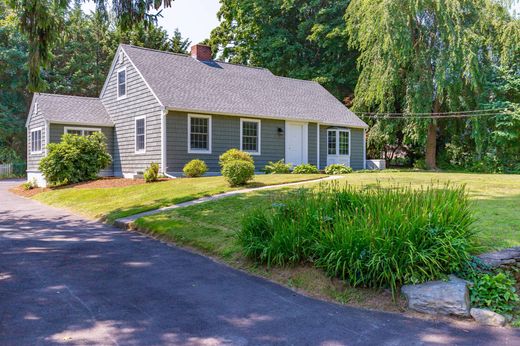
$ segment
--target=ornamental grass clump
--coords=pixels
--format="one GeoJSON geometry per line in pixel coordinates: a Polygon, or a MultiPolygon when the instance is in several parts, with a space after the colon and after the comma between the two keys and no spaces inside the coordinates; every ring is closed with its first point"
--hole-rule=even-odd
{"type": "Polygon", "coordinates": [[[372,188],[357,188],[331,183],[312,189],[304,189],[291,192],[268,207],[259,208],[244,218],[239,240],[246,255],[258,261],[271,265],[287,265],[301,263],[311,263],[324,270],[330,275],[347,281],[354,286],[390,288],[395,295],[401,285],[436,279],[461,269],[470,259],[469,251],[473,218],[468,199],[464,187],[445,186],[432,186],[420,189],[400,186],[385,188],[379,186],[372,188]]]}

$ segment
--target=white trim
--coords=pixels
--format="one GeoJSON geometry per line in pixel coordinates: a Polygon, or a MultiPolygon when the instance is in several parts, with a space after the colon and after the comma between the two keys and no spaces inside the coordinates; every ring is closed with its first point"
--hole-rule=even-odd
{"type": "Polygon", "coordinates": [[[196,114],[188,114],[187,129],[187,137],[188,149],[188,153],[199,154],[211,154],[212,152],[212,116],[210,115],[196,114]],[[209,119],[208,124],[208,149],[206,150],[195,149],[191,149],[191,119],[194,118],[205,118],[209,119]]]}
{"type": "Polygon", "coordinates": [[[49,124],[65,125],[69,125],[73,127],[75,126],[79,126],[80,127],[84,126],[101,127],[113,128],[116,126],[113,124],[107,124],[93,123],[77,122],[65,121],[67,122],[57,121],[48,121],[49,124]]]}
{"type": "Polygon", "coordinates": [[[254,156],[261,155],[261,120],[257,119],[247,118],[240,118],[240,150],[248,153],[254,156]],[[248,151],[243,149],[243,124],[244,122],[248,122],[257,123],[258,125],[257,130],[258,128],[257,137],[258,141],[257,142],[257,146],[258,150],[256,151],[248,151]]]}
{"type": "Polygon", "coordinates": [[[284,160],[287,164],[288,142],[288,138],[287,126],[290,124],[299,125],[303,125],[303,137],[302,139],[304,143],[303,152],[303,164],[307,164],[308,162],[308,124],[309,123],[305,122],[285,121],[285,149],[284,147],[285,156],[284,160]]]}
{"type": "Polygon", "coordinates": [[[84,136],[84,131],[102,132],[101,128],[95,128],[77,127],[73,127],[65,126],[64,129],[64,134],[67,134],[69,130],[79,131],[83,131],[81,135],[84,136]]]}
{"type": "Polygon", "coordinates": [[[33,94],[33,99],[32,97],[31,105],[29,110],[27,119],[25,125],[26,128],[28,128],[31,120],[32,120],[32,116],[33,114],[38,112],[38,103],[34,100],[36,100],[36,94],[33,94]]]}
{"type": "MultiPolygon", "coordinates": [[[[258,114],[244,114],[224,112],[205,110],[191,109],[171,107],[166,107],[167,110],[172,111],[188,113],[195,114],[218,115],[244,117],[246,118],[249,117],[265,119],[281,120],[285,121],[294,122],[316,123],[320,119],[290,119],[282,117],[278,117],[262,115],[258,114]]],[[[368,126],[358,126],[346,124],[328,123],[320,122],[320,124],[327,126],[334,126],[358,129],[368,128],[368,126]]]]}
{"type": "Polygon", "coordinates": [[[134,118],[134,153],[137,154],[142,154],[146,153],[146,143],[147,135],[146,137],[147,129],[147,125],[146,116],[139,116],[134,118]],[[137,124],[136,124],[138,120],[144,120],[144,149],[137,150],[137,146],[137,124]]]}
{"type": "Polygon", "coordinates": [[[46,133],[44,131],[44,127],[42,126],[30,130],[30,149],[29,151],[32,156],[32,154],[36,155],[44,153],[43,152],[43,135],[47,136],[46,135],[46,133]],[[40,150],[34,151],[32,150],[33,146],[33,139],[32,135],[34,132],[38,132],[39,131],[40,133],[40,150]]]}
{"type": "Polygon", "coordinates": [[[316,166],[319,170],[320,168],[320,125],[321,124],[317,123],[317,158],[317,164],[316,166]]]}
{"type": "Polygon", "coordinates": [[[160,113],[161,121],[161,172],[162,174],[167,176],[167,122],[167,118],[168,111],[163,109],[160,113]]]}
{"type": "Polygon", "coordinates": [[[363,134],[363,169],[366,169],[367,165],[366,164],[366,141],[367,129],[364,129],[363,134]]]}
{"type": "Polygon", "coordinates": [[[116,71],[116,84],[117,100],[121,100],[127,98],[128,92],[127,73],[126,66],[123,66],[116,71]],[[119,74],[124,71],[125,81],[124,83],[125,91],[124,95],[120,96],[120,91],[119,74]]]}

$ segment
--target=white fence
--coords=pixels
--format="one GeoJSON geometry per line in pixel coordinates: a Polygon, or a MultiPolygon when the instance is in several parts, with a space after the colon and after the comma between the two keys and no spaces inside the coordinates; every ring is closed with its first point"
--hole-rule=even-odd
{"type": "Polygon", "coordinates": [[[11,164],[0,164],[0,177],[5,176],[11,176],[13,173],[13,165],[11,164]]]}

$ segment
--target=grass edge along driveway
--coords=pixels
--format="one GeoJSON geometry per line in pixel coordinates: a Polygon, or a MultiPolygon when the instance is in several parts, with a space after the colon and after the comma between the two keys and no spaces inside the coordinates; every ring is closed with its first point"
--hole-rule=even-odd
{"type": "Polygon", "coordinates": [[[253,180],[243,187],[230,187],[223,176],[173,179],[168,181],[128,186],[124,187],[83,189],[71,187],[48,191],[35,195],[34,199],[46,204],[56,207],[65,208],[90,218],[103,219],[110,223],[116,219],[163,207],[217,194],[240,189],[276,185],[287,183],[311,180],[327,177],[326,175],[316,174],[282,174],[278,175],[255,175],[253,180]]]}

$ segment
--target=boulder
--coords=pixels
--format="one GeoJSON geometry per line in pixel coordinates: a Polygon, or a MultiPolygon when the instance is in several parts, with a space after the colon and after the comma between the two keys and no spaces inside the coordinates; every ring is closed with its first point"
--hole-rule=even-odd
{"type": "Polygon", "coordinates": [[[437,315],[445,315],[470,316],[470,302],[468,284],[465,280],[450,276],[449,281],[433,281],[422,284],[414,285],[404,285],[401,290],[407,300],[408,308],[420,312],[437,315]]]}
{"type": "Polygon", "coordinates": [[[492,268],[511,268],[516,267],[520,268],[520,247],[514,247],[512,248],[504,249],[500,251],[489,253],[482,254],[477,257],[486,265],[492,268]]]}
{"type": "Polygon", "coordinates": [[[480,324],[484,325],[493,326],[504,326],[508,320],[503,315],[499,314],[487,309],[473,308],[470,311],[471,316],[480,324]]]}

